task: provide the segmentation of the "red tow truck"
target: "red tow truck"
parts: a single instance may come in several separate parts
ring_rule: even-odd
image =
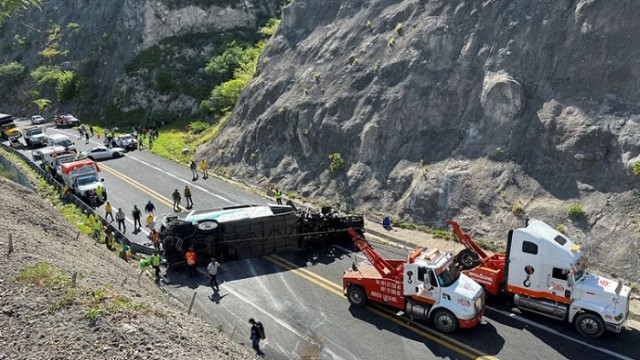
[[[505,294],[513,297],[513,302],[518,308],[574,324],[577,331],[586,338],[598,338],[606,330],[621,333],[629,314],[630,288],[621,282],[589,273],[587,267],[588,262],[580,247],[567,237],[542,221],[532,220],[524,227],[509,231],[506,252],[490,255],[483,251],[455,221],[450,220],[446,222],[452,226],[455,235],[465,247],[456,257],[464,273],[482,285],[490,295]]]
[[[453,255],[436,249],[430,250],[421,247],[412,252],[406,260],[383,259],[355,229],[348,229],[353,241],[368,260],[353,264],[343,275],[343,291],[352,305],[362,307],[369,301],[381,303],[404,311],[408,316],[420,320],[431,320],[439,331],[449,333],[461,328],[472,328],[480,322],[485,309],[484,292],[479,284],[460,272],[454,261]]]

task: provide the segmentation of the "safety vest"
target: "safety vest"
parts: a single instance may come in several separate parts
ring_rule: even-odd
[[[276,189],[275,192],[275,198],[277,199],[281,198],[282,194],[280,190],[278,189]]]
[[[202,170],[206,170],[208,165],[206,161],[203,160],[200,164],[201,171]]]
[[[161,259],[159,255],[155,254],[151,257],[152,262],[152,266],[159,266],[161,262]]]
[[[94,222],[93,226],[94,230],[100,232],[102,229],[102,224],[99,220],[97,221],[94,220]]]
[[[154,222],[154,218],[153,215],[148,215],[146,219],[146,225],[148,226],[152,223]]]
[[[96,188],[96,194],[98,197],[102,197],[103,195],[103,188],[100,186]]]
[[[192,266],[196,264],[196,255],[194,252],[190,251],[188,251],[185,255],[187,264],[188,266]]]
[[[110,203],[107,203],[105,206],[105,212],[107,213],[111,213],[112,211],[112,207]]]

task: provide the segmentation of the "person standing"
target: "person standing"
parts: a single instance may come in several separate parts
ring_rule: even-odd
[[[276,188],[274,192],[274,194],[276,201],[278,205],[282,205],[282,193],[279,188]]]
[[[96,191],[97,201],[103,201],[105,200],[104,193],[104,188],[100,185],[97,186]]]
[[[204,159],[202,159],[200,163],[200,168],[202,172],[203,178],[204,180],[208,179],[208,164],[206,160]]]
[[[141,228],[141,212],[137,205],[134,205],[132,210],[132,214],[134,225],[134,232],[136,228]]]
[[[187,186],[185,186],[184,191],[184,196],[186,200],[186,207],[187,209],[191,209],[193,207],[193,203],[191,189]]]
[[[172,195],[173,203],[173,210],[176,211],[180,211],[181,196],[179,191],[177,190],[179,189],[175,189]]]
[[[151,230],[150,238],[155,250],[158,251],[160,251],[160,234],[156,229],[152,229],[154,230]]]
[[[113,233],[108,227],[105,231],[105,244],[108,250],[113,251]]]
[[[159,253],[160,252],[156,250],[152,256],[151,259],[151,265],[155,271],[155,275],[157,279],[158,278],[160,277],[160,270],[161,258]]]
[[[106,220],[110,217],[111,217],[111,221],[113,221],[113,212],[112,214],[113,208],[111,207],[111,203],[107,201],[107,202],[104,206],[104,219]]]
[[[97,206],[97,197],[96,190],[89,190],[88,193],[90,206],[95,209]]]
[[[151,214],[155,212],[155,206],[150,199],[146,205],[145,204],[145,208],[144,208],[146,213],[150,213]]]
[[[89,126],[90,136],[93,137],[94,135],[94,129],[92,125]]]
[[[149,229],[151,231],[155,230],[155,226],[156,224],[155,217],[152,215],[154,214],[149,213],[146,218],[145,223],[146,221],[146,225]],[[150,239],[151,235],[151,233],[149,236]]]
[[[188,249],[188,250],[185,254],[185,259],[190,272],[190,277],[195,277],[197,270],[197,258],[195,253],[192,247]]]
[[[208,266],[207,267],[207,271],[210,278],[210,285],[214,291],[215,292],[219,291],[219,287],[217,281],[217,273],[220,268],[222,268],[222,266],[217,262],[215,258],[211,258],[211,260]]]
[[[118,226],[118,230],[124,232],[122,233],[126,233],[125,215],[121,208],[120,207],[116,213],[116,219]],[[122,230],[123,228],[124,230],[124,231]]]
[[[248,320],[251,325],[250,334],[250,339],[252,342],[252,348],[256,351],[256,355],[261,357],[265,355],[261,350],[259,344],[260,340],[264,339],[264,330],[262,325],[260,322],[256,322],[252,317]]]
[[[90,134],[87,132],[85,132],[85,144],[89,144],[89,142]]]
[[[196,181],[198,179],[198,175],[197,168],[195,161],[192,160],[190,164],[190,169],[192,173],[192,181]]]

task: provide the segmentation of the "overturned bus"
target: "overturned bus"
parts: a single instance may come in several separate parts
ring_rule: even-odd
[[[339,214],[327,206],[319,212],[297,210],[293,204],[286,205],[245,205],[206,210],[198,210],[168,215],[160,228],[161,236],[160,240],[164,250],[164,255],[170,267],[184,265],[184,254],[192,246],[197,256],[198,262],[205,263],[212,257],[225,261],[262,256],[287,250],[302,249],[344,241],[349,242],[350,238],[346,230],[351,227],[363,232],[364,222],[363,216]]]

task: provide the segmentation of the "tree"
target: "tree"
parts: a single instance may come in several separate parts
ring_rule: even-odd
[[[36,7],[40,8],[41,4],[41,0],[2,0],[0,3],[0,24],[1,24],[16,11],[25,10],[31,7]]]

